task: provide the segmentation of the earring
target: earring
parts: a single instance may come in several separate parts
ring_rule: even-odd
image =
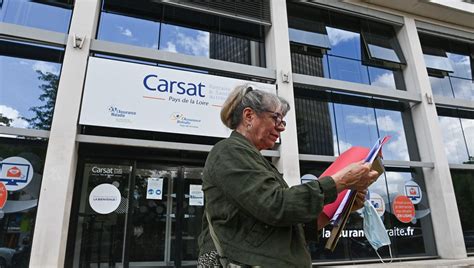
[[[247,130],[249,130],[253,127],[252,124],[248,124],[247,126]]]

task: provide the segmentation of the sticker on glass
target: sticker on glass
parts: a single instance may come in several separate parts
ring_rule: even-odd
[[[404,187],[405,195],[411,200],[413,204],[419,204],[422,198],[422,194],[421,189],[417,183],[413,181],[409,181],[405,183]]]
[[[385,204],[383,199],[379,194],[372,192],[371,191],[369,201],[371,202],[377,212],[377,214],[382,217],[385,211]]]
[[[111,184],[105,183],[97,186],[92,190],[89,196],[89,203],[92,209],[96,212],[100,214],[108,214],[115,211],[119,207],[121,200],[121,195],[119,189]]]
[[[8,196],[8,192],[5,186],[1,181],[0,184],[0,209],[2,209],[5,205],[7,201]]]
[[[31,181],[33,177],[33,167],[29,161],[23,158],[19,157],[9,157],[0,162],[0,181],[4,182],[5,186],[8,191],[16,191],[22,189],[28,185]]]
[[[189,199],[189,205],[192,206],[204,206],[204,194],[202,190],[202,185],[195,185],[191,184],[190,186]]]
[[[301,182],[301,184],[307,183],[318,179],[315,175],[311,174],[306,174],[304,175],[300,178]]]
[[[149,199],[162,200],[163,188],[163,179],[161,178],[148,178],[147,185],[147,193],[146,198]]]
[[[413,204],[410,199],[406,196],[402,195],[398,195],[394,200],[393,203],[393,212],[397,219],[402,222],[404,223],[408,223],[412,221],[415,215],[415,209]]]

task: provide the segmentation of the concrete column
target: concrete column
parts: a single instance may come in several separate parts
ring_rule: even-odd
[[[287,125],[286,129],[281,135],[281,143],[279,147],[280,154],[280,158],[276,160],[276,165],[283,174],[286,181],[290,186],[295,185],[300,183],[300,179],[299,156],[297,139],[296,118],[293,85],[291,74],[292,72],[287,17],[286,3],[285,0],[271,0],[270,4],[271,10],[272,25],[267,34],[265,42],[266,48],[266,59],[267,67],[276,70],[276,75],[277,79],[276,83],[278,88],[278,95],[284,98],[290,103],[291,109],[286,116]]]
[[[46,157],[37,215],[34,233],[30,263],[30,267],[63,267],[64,265],[68,231],[77,160],[77,144],[75,140],[78,129],[77,125],[90,45],[90,38],[95,36],[100,8],[100,0],[76,0],[73,12],[68,41],[65,52],[57,96],[54,114]],[[73,47],[73,35],[85,38],[81,49]]]
[[[423,170],[425,179],[426,188],[430,206],[434,233],[437,243],[437,250],[439,257],[451,259],[458,259],[467,257],[458,210],[447,157],[444,149],[441,129],[439,123],[435,104],[427,100],[433,96],[432,92],[414,19],[408,17],[404,17],[404,26],[398,34],[398,39],[407,60],[407,66],[404,72],[404,76],[407,90],[422,94],[422,102],[412,107],[412,113],[417,141],[420,152],[421,161],[434,163],[434,169],[426,168]]]

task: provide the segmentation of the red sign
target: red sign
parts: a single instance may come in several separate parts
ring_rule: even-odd
[[[21,176],[21,171],[20,169],[16,167],[13,167],[7,170],[7,177],[18,178],[22,177]]]
[[[4,184],[0,182],[0,209],[3,208],[6,203],[8,195],[8,192]]]
[[[402,195],[396,196],[393,202],[393,212],[397,219],[403,223],[407,223],[411,222],[415,215],[415,209],[413,204],[410,199],[406,196]]]

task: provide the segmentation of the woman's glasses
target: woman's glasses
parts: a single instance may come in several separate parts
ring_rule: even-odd
[[[283,115],[280,113],[272,111],[266,110],[264,111],[270,113],[271,113],[271,117],[274,121],[275,123],[275,127],[279,127],[281,126],[286,127],[286,122],[287,121],[283,120]]]

